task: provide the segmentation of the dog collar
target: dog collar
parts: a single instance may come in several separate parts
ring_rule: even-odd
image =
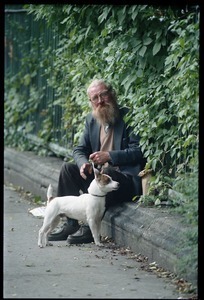
[[[97,197],[105,197],[107,195],[99,195],[91,194],[92,196]]]

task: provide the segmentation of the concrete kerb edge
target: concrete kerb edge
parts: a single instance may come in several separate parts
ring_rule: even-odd
[[[117,245],[128,247],[137,253],[141,253],[145,256],[147,256],[150,262],[156,261],[158,265],[172,272],[178,273],[177,268],[179,257],[175,251],[177,245],[171,245],[169,240],[176,244],[175,236],[173,236],[169,231],[167,236],[160,237],[159,229],[165,224],[164,219],[155,211],[153,215],[150,210],[140,208],[136,209],[134,203],[126,203],[120,207],[111,208],[107,211],[102,223],[102,235],[108,236],[114,240]],[[35,195],[40,195],[42,199],[46,199],[47,186],[51,183],[56,191],[59,172],[63,161],[60,159],[50,157],[46,158],[40,158],[31,152],[19,152],[10,148],[5,148],[4,153],[4,178],[5,182],[10,182],[16,185],[21,186],[27,191],[29,191]],[[197,276],[189,269],[189,274],[187,279],[196,284]],[[172,227],[181,226],[174,221]],[[158,221],[158,226],[153,225]]]

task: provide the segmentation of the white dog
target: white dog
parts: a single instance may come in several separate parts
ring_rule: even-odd
[[[52,189],[51,185],[49,185],[47,193],[48,202],[45,212],[44,220],[43,225],[39,231],[38,242],[38,247],[49,246],[48,238],[48,234],[56,227],[59,222],[61,214],[65,215],[69,218],[72,218],[80,221],[87,222],[89,226],[93,236],[95,244],[99,246],[103,246],[100,242],[100,232],[101,222],[105,209],[105,198],[107,193],[119,188],[119,184],[117,181],[113,181],[111,177],[105,174],[101,174],[97,169],[93,168],[95,177],[91,183],[88,189],[88,193],[83,194],[79,196],[67,196],[52,198]]]

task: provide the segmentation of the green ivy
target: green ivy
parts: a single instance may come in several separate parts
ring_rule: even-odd
[[[191,9],[183,16],[181,6],[177,8],[141,5],[40,5],[25,5],[26,9],[36,20],[36,24],[41,30],[40,39],[36,36],[23,42],[31,44],[31,51],[23,56],[21,60],[21,68],[13,80],[7,75],[8,81],[17,87],[16,94],[22,106],[28,116],[33,114],[26,106],[26,101],[36,102],[31,108],[39,112],[39,122],[38,136],[42,137],[46,142],[55,140],[52,120],[56,111],[63,111],[62,122],[64,130],[60,139],[66,138],[76,144],[83,129],[83,121],[90,108],[86,94],[86,88],[91,79],[95,77],[102,77],[111,81],[118,92],[120,104],[130,107],[130,114],[126,117],[127,121],[141,137],[140,143],[142,151],[147,160],[146,168],[152,168],[158,179],[153,183],[157,189],[157,183],[169,177],[173,180],[165,186],[173,185],[174,178],[182,171],[189,171],[189,161],[197,154],[198,144],[198,94],[199,28],[198,13]],[[28,117],[22,117],[16,111],[13,117],[21,124],[21,118],[28,122]],[[23,96],[19,88],[22,84],[27,89],[26,100],[22,101]],[[53,38],[53,42],[45,41],[45,27]],[[45,89],[50,89],[54,94],[54,100],[49,99]],[[48,102],[47,107],[41,107],[44,98]],[[36,80],[41,75],[41,88]],[[32,121],[26,130],[32,129]],[[9,141],[8,133],[5,140]],[[40,97],[36,100],[38,92]],[[13,92],[12,88],[9,93]]]

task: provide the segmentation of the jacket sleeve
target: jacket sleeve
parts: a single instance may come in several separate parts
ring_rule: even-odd
[[[92,146],[91,148],[90,133],[89,135],[90,127],[89,125],[90,121],[90,115],[88,115],[85,121],[85,127],[83,133],[81,137],[78,145],[74,148],[73,153],[73,157],[75,161],[79,168],[85,163],[87,163],[89,160],[89,156],[93,151]]]

